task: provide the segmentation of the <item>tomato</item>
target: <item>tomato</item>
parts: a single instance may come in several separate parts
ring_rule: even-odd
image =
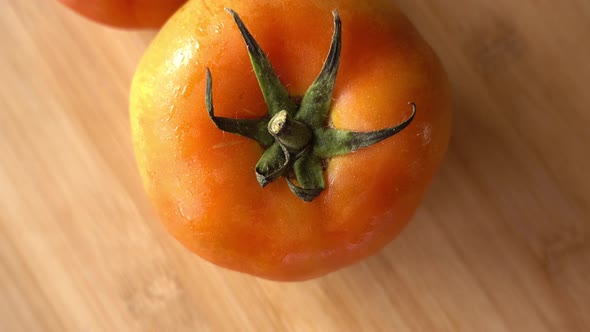
[[[365,1],[349,0],[315,1],[246,1],[228,0],[221,5],[213,1],[190,1],[173,16],[158,34],[142,59],[133,81],[130,102],[131,121],[136,158],[146,191],[166,229],[186,247],[205,259],[220,266],[274,280],[302,280],[320,276],[351,264],[377,252],[395,237],[411,219],[445,154],[450,134],[451,113],[448,81],[438,58],[404,15],[388,0]]]
[[[128,28],[160,28],[164,23],[186,0],[57,0],[80,14],[98,22],[114,26]]]

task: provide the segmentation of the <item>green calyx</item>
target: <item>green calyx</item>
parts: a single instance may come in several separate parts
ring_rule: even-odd
[[[267,57],[245,26],[237,13],[230,9],[225,9],[232,15],[245,41],[252,65],[268,109],[268,115],[257,119],[235,119],[215,116],[212,98],[212,80],[210,71],[207,67],[206,98],[206,105],[209,116],[216,126],[224,131],[244,136],[257,141],[265,150],[255,167],[255,173],[259,184],[263,187],[280,177],[285,177],[292,192],[305,201],[313,201],[325,188],[324,172],[325,162],[328,158],[349,153],[372,145],[398,133],[411,123],[416,113],[416,106],[411,101],[412,115],[397,126],[369,132],[358,132],[327,127],[327,122],[331,104],[333,90],[340,60],[341,42],[341,22],[338,12],[334,9],[334,31],[329,52],[321,71],[299,102],[294,101],[300,98],[292,98],[280,81]]]

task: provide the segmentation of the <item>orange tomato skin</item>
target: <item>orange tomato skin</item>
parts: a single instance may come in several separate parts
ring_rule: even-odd
[[[450,135],[451,113],[447,78],[436,56],[412,25],[389,0],[362,2],[356,0],[290,1],[279,0],[261,1],[228,0],[222,4],[212,1],[189,1],[162,29],[141,61],[133,81],[130,107],[134,146],[137,160],[147,193],[167,230],[189,249],[211,262],[232,269],[275,280],[302,280],[320,276],[358,261],[377,252],[397,235],[411,218],[444,156]],[[325,174],[327,189],[311,203],[304,202],[291,193],[284,179],[279,179],[262,189],[255,180],[254,167],[263,150],[255,141],[218,130],[208,117],[205,105],[205,68],[210,67],[213,77],[213,97],[216,115],[240,118],[263,116],[267,111],[239,31],[223,6],[235,9],[269,58],[282,82],[292,95],[302,95],[320,71],[329,47],[332,30],[332,9],[338,9],[342,20],[342,51],[331,111],[331,122],[336,128],[369,131],[395,125],[411,115],[410,100],[417,104],[417,114],[412,124],[398,134],[380,143],[353,153],[331,159]]]
[[[95,21],[105,24],[125,28],[160,28],[165,22],[186,0],[57,0],[60,2],[80,14]]]

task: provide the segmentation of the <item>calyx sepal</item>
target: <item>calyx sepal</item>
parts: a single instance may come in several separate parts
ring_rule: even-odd
[[[220,130],[240,135],[257,141],[265,150],[255,167],[255,174],[258,182],[263,187],[281,177],[285,177],[292,192],[303,200],[309,202],[318,197],[326,187],[323,173],[325,161],[329,158],[350,153],[377,143],[400,132],[412,122],[416,113],[416,105],[411,101],[412,114],[396,126],[368,132],[361,132],[332,128],[327,125],[335,82],[340,61],[341,45],[341,20],[337,11],[333,10],[334,28],[329,52],[319,74],[298,103],[290,95],[277,76],[269,60],[236,12],[230,9],[226,9],[232,16],[239,29],[247,48],[253,69],[268,109],[268,115],[255,119],[235,119],[215,116],[212,97],[212,79],[210,69],[206,70],[206,106],[209,117]]]

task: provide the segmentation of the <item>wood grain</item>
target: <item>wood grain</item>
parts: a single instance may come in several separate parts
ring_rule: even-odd
[[[0,10],[0,331],[581,331],[590,331],[590,129],[590,95],[587,82],[590,77],[590,2],[586,0],[555,1],[399,0],[399,4],[437,51],[449,73],[454,92],[454,131],[448,156],[415,220],[399,238],[370,260],[320,279],[299,283],[274,283],[217,268],[190,254],[163,231],[143,193],[135,167],[130,143],[127,96],[135,65],[155,32],[118,31],[79,18],[51,1],[2,0]]]

